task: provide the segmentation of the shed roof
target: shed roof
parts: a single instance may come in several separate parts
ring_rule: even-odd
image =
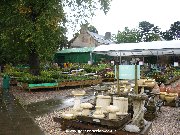
[[[113,56],[118,56],[123,55],[121,56],[138,55],[156,55],[177,54],[179,55],[180,53],[180,40],[174,40],[170,41],[155,41],[149,42],[131,43],[127,43],[115,44],[105,45],[101,45],[95,48],[93,51],[95,53],[105,54]]]
[[[64,49],[60,51],[56,52],[61,54],[70,53],[78,53],[82,52],[80,53],[85,52],[91,52],[96,48],[94,47],[85,47],[81,48],[76,48]]]
[[[115,44],[115,42],[113,40],[109,39],[105,39],[105,37],[96,33],[95,33],[88,31],[87,31],[97,42],[98,40],[98,43],[109,45],[107,44]]]

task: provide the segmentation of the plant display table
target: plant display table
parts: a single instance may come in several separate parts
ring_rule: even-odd
[[[83,86],[90,85],[94,85],[98,84],[102,82],[102,79],[97,79],[95,80],[88,80],[74,81],[70,81],[55,83],[46,83],[34,84],[22,83],[18,83],[18,86],[24,88],[22,89],[34,90],[32,89],[37,89],[52,88],[59,89],[61,87],[77,86]]]
[[[73,81],[59,82],[58,87],[65,87],[68,86],[66,87],[71,86],[83,86],[90,85],[94,85],[98,84],[102,82],[102,79],[98,79],[94,80],[85,80],[77,81]]]
[[[29,91],[35,89],[41,89],[44,88],[42,89],[47,88],[58,88],[58,83],[47,83],[33,84],[23,83],[19,83],[18,86],[22,87],[24,89],[28,89]]]
[[[67,130],[70,128],[77,129],[77,133],[79,132],[83,132],[87,133],[88,132],[105,133],[119,135],[147,135],[152,125],[152,123],[150,122],[148,122],[145,128],[139,133],[128,132],[124,130],[124,128],[125,124],[129,122],[131,118],[129,114],[127,115],[123,115],[118,117],[118,119],[114,120],[110,120],[105,118],[103,119],[99,119],[87,116],[77,116],[76,118],[72,119],[67,119],[60,117],[55,117],[53,118],[55,122],[57,122],[61,123],[61,129],[63,130]]]

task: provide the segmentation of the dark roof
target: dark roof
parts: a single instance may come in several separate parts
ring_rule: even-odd
[[[88,31],[87,32],[97,41],[99,42],[97,43],[106,44],[112,44],[116,43],[114,42],[110,39],[105,39],[105,37],[96,33],[95,33]]]

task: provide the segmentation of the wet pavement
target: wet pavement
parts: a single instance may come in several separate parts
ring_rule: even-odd
[[[36,102],[26,105],[22,106],[19,102],[19,100],[14,97],[12,93],[7,90],[2,90],[1,83],[2,81],[0,77],[0,135],[44,135],[44,132],[38,126],[34,121],[34,118],[45,114],[50,113],[56,110],[60,110],[74,105],[74,97],[70,95],[62,96],[58,96],[55,98],[44,101]],[[94,99],[94,97],[92,91],[90,90],[86,95],[81,98],[81,102],[86,102],[90,100]]]
[[[31,117],[14,97],[11,93],[7,91],[8,90],[2,92],[2,90],[0,90],[1,91],[0,94],[0,135],[44,135],[44,134],[41,130],[35,123],[32,117]]]
[[[59,110],[70,107],[74,105],[74,97],[72,96],[68,97],[70,96],[59,96],[58,98],[50,99],[45,101],[41,101],[36,103],[32,103],[24,106],[25,110],[31,114],[31,116],[36,117],[44,114],[53,112],[55,110]],[[94,99],[94,95],[86,95],[88,96],[83,96],[81,99],[82,102],[88,102],[86,101]]]

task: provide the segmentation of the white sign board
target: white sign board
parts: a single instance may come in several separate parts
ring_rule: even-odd
[[[135,65],[119,65],[119,79],[135,79]],[[140,65],[137,65],[137,79],[140,79]],[[115,68],[115,76],[116,74],[116,66]]]

